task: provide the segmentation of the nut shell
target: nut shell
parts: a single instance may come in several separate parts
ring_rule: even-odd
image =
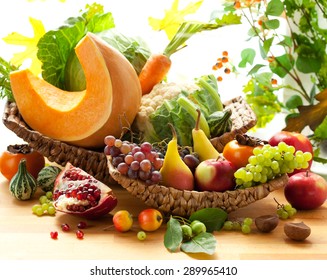
[[[276,228],[279,222],[279,219],[277,215],[264,215],[260,216],[255,219],[255,224],[258,230],[262,232],[266,233],[270,232]]]
[[[302,241],[306,239],[311,233],[311,228],[302,222],[298,223],[286,223],[284,226],[284,233],[291,239],[297,241]]]

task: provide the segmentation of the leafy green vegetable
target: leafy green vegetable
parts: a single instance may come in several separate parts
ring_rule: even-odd
[[[182,95],[177,99],[177,101],[178,105],[182,107],[186,112],[187,114],[191,116],[193,120],[196,120],[198,116],[197,110],[197,106],[192,102],[189,101],[189,99]],[[200,129],[202,129],[208,138],[209,136],[210,138],[210,129],[207,122],[205,116],[204,118],[204,114],[201,114],[200,116],[199,125]]]
[[[167,123],[171,123],[174,127],[177,133],[178,143],[183,146],[192,146],[192,136],[191,132],[195,125],[197,118],[196,108],[200,109],[201,112],[200,127],[208,137],[215,137],[215,135],[211,135],[207,120],[212,113],[222,110],[222,104],[220,98],[216,81],[212,75],[210,75],[201,77],[194,82],[198,85],[199,89],[192,92],[182,91],[179,95],[169,100],[165,100],[162,106],[161,106],[149,116],[149,120],[150,124],[146,125],[144,130],[143,141],[158,142],[172,138],[171,137],[171,131]]]
[[[14,71],[18,69],[19,68],[15,66],[1,57],[0,58],[0,98],[5,99],[3,98],[7,98],[8,101],[14,101],[14,97],[11,89],[10,80],[10,76],[9,78],[10,72]]]
[[[110,29],[101,37],[111,45],[111,46],[115,48],[123,54],[133,66],[137,73],[139,74],[144,65],[150,56],[151,52],[149,48],[145,42],[139,37],[131,38],[124,35],[115,30]]]
[[[109,29],[115,26],[111,12],[104,13],[101,5],[95,3],[92,5],[87,5],[85,10],[80,16],[67,19],[66,25],[61,27],[57,30],[48,31],[38,42],[38,51],[37,55],[42,64],[42,75],[43,79],[57,87],[65,90],[67,85],[67,74],[65,77],[65,71],[67,62],[77,44],[86,34],[88,32],[98,33]],[[73,70],[68,72],[74,74]],[[70,77],[71,79],[75,79],[75,77]],[[74,61],[73,59],[69,61]]]

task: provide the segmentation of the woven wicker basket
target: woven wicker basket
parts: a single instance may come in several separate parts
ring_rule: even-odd
[[[285,186],[288,181],[288,177],[286,174],[281,176],[261,185],[245,189],[239,189],[222,192],[210,192],[206,191],[202,192],[194,191],[183,191],[160,185],[152,185],[148,186],[140,180],[134,180],[120,174],[112,165],[109,156],[108,159],[108,166],[110,174],[118,183],[134,196],[141,200],[147,205],[158,209],[165,213],[168,213],[187,217],[196,211],[205,208],[220,208],[229,213],[266,197],[269,193]]]
[[[21,116],[15,102],[7,102],[5,106],[2,120],[5,126],[30,145],[35,150],[39,152],[47,158],[50,162],[54,162],[64,167],[68,161],[75,166],[79,167],[92,175],[99,180],[105,183],[113,183],[115,182],[111,177],[108,170],[106,157],[102,150],[89,150],[71,145],[45,136],[40,133],[29,128]],[[256,124],[256,117],[250,107],[242,97],[238,97],[224,103],[225,107],[232,109],[232,114],[231,118],[233,123],[231,132],[226,133],[222,136],[211,139],[212,142],[218,151],[222,151],[225,144],[234,138],[236,134],[246,132]]]

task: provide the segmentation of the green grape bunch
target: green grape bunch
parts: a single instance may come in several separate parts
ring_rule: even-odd
[[[264,183],[282,175],[291,173],[296,169],[303,169],[309,167],[309,162],[312,158],[312,154],[309,152],[296,151],[294,147],[283,142],[279,142],[278,146],[273,146],[266,144],[261,147],[254,148],[253,155],[249,157],[247,165],[238,169],[234,174],[236,184],[238,188],[249,188]]]
[[[274,199],[277,204],[277,208],[276,213],[279,218],[279,219],[284,220],[291,218],[297,213],[297,209],[295,208],[290,204],[283,204],[279,203],[274,197]]]

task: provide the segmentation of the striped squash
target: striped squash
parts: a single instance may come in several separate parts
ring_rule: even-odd
[[[42,168],[38,174],[37,181],[37,186],[39,187],[45,192],[51,191],[52,192],[54,187],[54,183],[61,170],[62,169],[56,166],[49,165]]]
[[[37,187],[35,178],[27,171],[26,164],[26,159],[22,158],[19,164],[17,173],[13,176],[14,177],[10,180],[9,189],[11,193],[16,199],[21,200],[27,200],[31,199],[36,191]]]

